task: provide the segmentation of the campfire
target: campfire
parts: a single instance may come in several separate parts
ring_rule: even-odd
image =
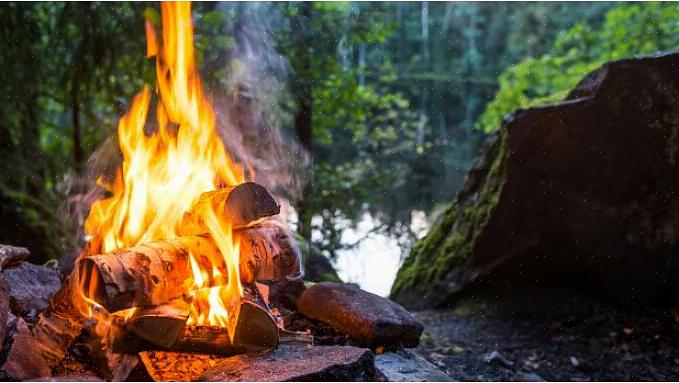
[[[254,177],[230,157],[216,128],[216,114],[203,92],[194,59],[192,22],[189,3],[164,3],[162,7],[162,32],[159,36],[149,20],[146,25],[148,58],[156,58],[157,89],[154,106],[151,90],[147,88],[135,97],[129,110],[118,125],[118,144],[124,160],[111,183],[99,178],[100,185],[113,195],[93,204],[84,226],[89,242],[78,260],[74,278],[76,299],[82,314],[98,322],[97,335],[104,337],[113,351],[141,348],[158,348],[187,351],[208,351],[227,354],[275,348],[279,341],[276,323],[255,283],[301,279],[299,252],[286,227],[270,217],[281,212],[276,200],[263,186],[245,180]],[[155,122],[150,119],[150,108],[155,108]]]
[[[386,299],[365,292],[352,285],[321,282],[309,288],[302,280],[301,254],[280,213],[279,201],[263,186],[255,182],[254,171],[231,156],[217,127],[217,115],[203,91],[194,56],[190,3],[162,3],[162,32],[148,20],[146,24],[147,57],[155,60],[157,79],[155,91],[147,87],[134,97],[127,113],[119,121],[117,136],[122,162],[112,178],[102,174],[97,181],[102,197],[91,205],[83,226],[87,241],[72,271],[34,320],[17,319],[11,327],[14,339],[0,372],[18,380],[87,371],[109,380],[142,379],[167,380],[206,380],[355,379],[377,379],[372,353],[416,346],[423,327],[403,308]],[[28,252],[0,245],[0,270],[19,265]],[[234,360],[228,357],[243,354],[243,358]]]

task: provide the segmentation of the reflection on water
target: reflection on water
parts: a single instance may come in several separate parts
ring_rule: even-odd
[[[402,253],[408,250],[401,247],[397,239],[382,233],[372,233],[364,239],[356,246],[348,250],[340,250],[336,261],[334,265],[342,281],[357,283],[362,289],[381,296],[388,296],[402,260]],[[375,227],[380,224],[368,213],[364,213],[356,228],[346,228],[342,235],[342,244],[353,244],[365,237]],[[420,237],[429,226],[424,213],[415,211],[412,219],[411,228]]]

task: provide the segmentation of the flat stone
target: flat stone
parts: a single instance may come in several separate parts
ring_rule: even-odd
[[[16,329],[13,335],[13,340],[11,344],[7,359],[0,369],[8,378],[18,380],[26,380],[50,377],[51,373],[47,363],[40,353],[35,340],[25,321],[19,317],[16,324]]]
[[[355,285],[330,282],[321,282],[306,289],[297,302],[299,312],[308,317],[322,322],[346,334],[358,345],[372,348],[383,347],[390,349],[402,347],[417,347],[423,327],[409,312],[399,305],[385,298],[364,291]]]
[[[14,267],[18,265],[30,255],[29,250],[23,247],[18,247],[0,244],[0,271],[9,268]]]
[[[400,351],[386,353],[376,356],[375,361],[376,368],[380,371],[387,381],[401,382],[412,381],[418,382],[435,381],[454,381],[451,377],[442,372],[440,369],[417,353],[409,350],[398,350]]]
[[[10,287],[10,300],[12,311],[18,315],[25,315],[32,311],[36,313],[44,310],[48,307],[49,299],[61,288],[61,277],[58,269],[33,264],[28,262],[23,262],[18,266],[7,270],[3,270],[2,274],[4,278],[8,283]]]
[[[199,380],[212,382],[217,381],[373,381],[377,379],[379,374],[375,367],[373,353],[368,349],[345,346],[320,346],[310,347],[300,346],[296,347],[284,346],[270,353],[264,354],[249,354],[230,357],[203,373]]]
[[[69,374],[51,377],[31,380],[31,381],[36,382],[104,382],[104,380],[100,378],[93,373],[80,373],[76,374]]]

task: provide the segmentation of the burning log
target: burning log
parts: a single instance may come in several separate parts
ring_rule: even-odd
[[[234,187],[229,187],[201,194],[190,210],[184,216],[178,231],[180,235],[186,236],[204,234],[208,232],[202,213],[207,209],[211,209],[231,223],[234,229],[243,228],[262,218],[280,214],[280,207],[266,188],[253,182],[246,182]]]
[[[41,354],[45,359],[50,367],[53,368],[61,362],[65,355],[69,346],[79,334],[84,324],[86,318],[83,317],[76,306],[81,302],[76,301],[78,296],[75,292],[77,287],[73,275],[72,275],[64,281],[61,289],[52,298],[47,309],[39,315],[38,320],[33,329],[33,334],[37,342],[37,346]]]
[[[129,353],[156,349],[163,349],[169,351],[196,352],[206,352],[229,355],[247,352],[255,352],[275,348],[279,343],[278,329],[265,304],[254,288],[246,286],[238,309],[230,318],[238,317],[233,327],[233,339],[229,334],[228,328],[214,326],[186,325],[189,314],[189,306],[180,299],[175,300],[168,304],[145,308],[138,308],[132,316],[126,320],[120,321],[111,326],[109,333],[110,342],[117,351]]]
[[[192,236],[163,241],[158,241],[80,260],[78,267],[82,282],[81,287],[86,296],[100,304],[111,313],[136,306],[157,306],[180,296],[188,290],[191,274],[189,259],[189,251],[199,260],[202,255],[219,254],[219,250],[209,238],[200,236]]]
[[[184,329],[190,313],[190,306],[182,299],[176,299],[166,304],[157,306],[137,308],[129,321],[129,326],[130,330],[139,336],[161,347],[166,348],[171,347],[180,334]]]
[[[246,283],[261,282],[269,282],[285,280],[297,280],[302,278],[301,265],[301,254],[292,236],[286,228],[274,221],[270,221],[260,225],[245,229],[236,231],[235,235],[240,241],[240,272],[241,280]]]
[[[162,241],[157,241],[123,250],[82,259],[79,266],[83,290],[88,297],[94,300],[111,312],[138,306],[157,306],[168,302],[188,292],[192,275],[189,259],[190,252],[199,263],[206,265],[205,269],[210,269],[210,261],[219,250],[210,238],[203,236],[191,236]],[[301,278],[300,258],[299,251],[290,234],[282,227],[274,222],[238,230],[233,234],[241,243],[240,269],[241,279],[244,283]],[[227,276],[224,265],[216,266]]]

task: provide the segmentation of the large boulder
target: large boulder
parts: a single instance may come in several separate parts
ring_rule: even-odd
[[[392,298],[410,308],[422,308],[443,305],[472,282],[476,285],[498,279],[513,279],[564,284],[591,289],[622,300],[671,297],[679,291],[679,171],[679,53],[611,62],[585,77],[562,103],[518,111],[505,121],[499,134],[490,138],[482,151],[481,157],[470,172],[465,187],[423,240],[416,244],[400,270],[392,290]]]

